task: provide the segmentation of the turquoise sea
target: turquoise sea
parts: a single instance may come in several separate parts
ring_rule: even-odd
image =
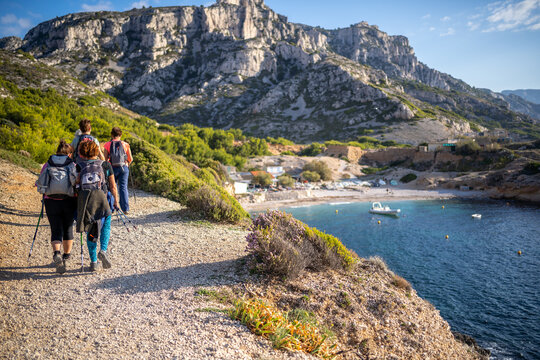
[[[540,208],[535,206],[493,201],[476,201],[440,200],[434,201],[396,201],[384,203],[402,210],[402,216],[398,219],[369,214],[370,203],[339,203],[283,209],[308,224],[340,238],[346,246],[354,250],[362,257],[381,256],[393,271],[409,280],[420,296],[434,304],[454,330],[473,336],[482,346],[491,350],[493,359],[540,359]],[[482,220],[476,220],[470,216],[475,213],[482,213]]]

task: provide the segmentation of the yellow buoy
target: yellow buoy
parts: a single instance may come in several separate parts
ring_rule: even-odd
[[[518,255],[521,256],[522,254],[522,252],[520,251],[518,251]]]
[[[337,209],[335,210],[336,214],[338,214],[338,210]]]
[[[443,205],[442,208],[443,209],[446,207]]]
[[[381,224],[381,221],[378,221],[378,224]]]
[[[446,235],[445,238],[448,239],[449,239],[449,235]]]

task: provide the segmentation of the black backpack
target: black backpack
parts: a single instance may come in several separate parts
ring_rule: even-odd
[[[113,167],[120,167],[125,165],[127,160],[127,156],[126,152],[122,143],[122,141],[111,141],[110,151],[109,155],[110,163],[111,163]]]

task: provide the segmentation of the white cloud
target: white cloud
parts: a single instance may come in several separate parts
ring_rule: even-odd
[[[439,20],[442,20],[440,21],[446,22],[451,20],[451,17],[447,16],[445,16]]]
[[[540,30],[540,22],[538,23],[537,23],[533,25],[528,27],[528,29],[533,30]]]
[[[34,18],[42,18],[43,16],[43,15],[39,13],[35,13],[31,11],[26,12],[28,13],[28,15]]]
[[[6,14],[0,18],[0,36],[21,36],[25,34],[32,26],[32,22],[27,18],[20,18],[13,14]]]
[[[437,29],[435,27],[431,27],[430,26],[429,31],[434,31]]]
[[[450,27],[450,29],[449,27],[445,33],[441,33],[440,35],[441,37],[454,35],[455,33],[455,29],[454,29]]]
[[[476,22],[470,21],[467,24],[467,25],[469,29],[469,30],[473,31],[477,30],[480,26],[480,24]]]
[[[490,13],[487,19],[491,26],[485,32],[495,31],[518,30],[530,29],[531,30],[538,30],[536,24],[531,26],[531,24],[536,23],[540,17],[540,0],[526,0],[516,1],[509,0],[502,2],[498,2],[488,5],[488,9]]]
[[[144,0],[140,0],[142,1],[138,1],[131,4],[130,9],[135,8],[149,7],[149,5],[148,1]]]
[[[96,4],[85,4],[87,3],[82,4],[82,10],[87,12],[104,11],[109,11],[114,9],[113,4],[109,1],[105,1],[101,0]]]
[[[427,13],[429,14],[427,14],[423,16],[422,15],[422,19],[427,19],[431,18],[431,14]]]

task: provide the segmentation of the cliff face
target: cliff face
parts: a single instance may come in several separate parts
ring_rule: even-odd
[[[417,59],[407,38],[403,36],[391,36],[379,30],[377,26],[370,26],[363,22],[347,28],[330,31],[330,45],[337,53],[360,63],[367,64],[375,68],[383,70],[390,77],[419,81],[427,85],[447,90],[454,89],[462,86],[462,82],[428,67]]]
[[[372,128],[377,136],[394,131],[390,138],[413,143],[419,141],[400,128],[414,126],[416,120],[429,117],[448,130],[442,136],[426,131],[420,140],[434,140],[440,137],[460,135],[471,130],[460,112],[462,103],[452,103],[449,111],[440,111],[427,95],[418,100],[400,83],[406,80],[444,91],[461,91],[467,98],[476,96],[465,83],[430,68],[418,61],[406,37],[389,35],[363,22],[345,29],[327,30],[288,22],[286,17],[277,14],[267,7],[262,0],[220,0],[210,7],[174,7],[135,9],[124,12],[105,12],[72,14],[47,21],[30,30],[22,41],[13,38],[0,40],[0,46],[11,49],[22,48],[41,60],[74,74],[83,81],[117,97],[124,106],[162,121],[175,124],[191,122],[201,126],[239,127],[255,135],[285,136],[298,141],[334,139],[352,139]],[[501,105],[490,99],[485,101],[495,114],[501,111]],[[464,108],[463,112],[466,116],[471,111]]]

